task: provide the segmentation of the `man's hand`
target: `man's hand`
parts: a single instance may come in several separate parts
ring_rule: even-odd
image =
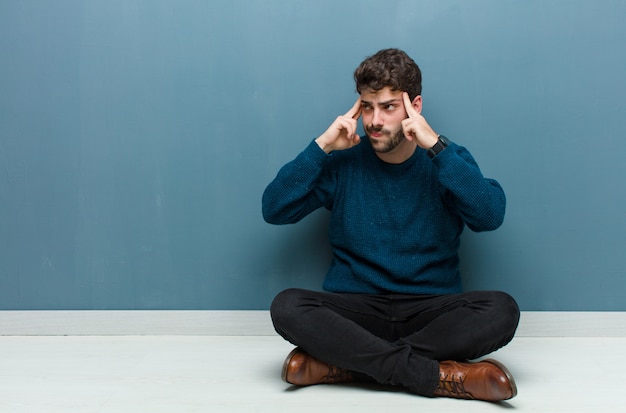
[[[427,150],[433,147],[437,142],[438,136],[430,126],[425,119],[413,106],[410,100],[408,93],[403,92],[403,101],[408,118],[402,121],[403,132],[407,140],[416,142],[419,147]]]
[[[360,136],[356,133],[357,129],[357,121],[361,114],[361,98],[359,97],[351,109],[343,115],[338,117],[322,135],[316,139],[316,143],[327,153],[337,150],[342,150],[350,148],[360,143]]]

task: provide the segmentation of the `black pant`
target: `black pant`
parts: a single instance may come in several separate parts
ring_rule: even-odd
[[[359,377],[368,378],[380,383],[404,386],[414,393],[431,397],[437,387],[439,376],[439,361],[475,359],[498,349],[512,340],[519,321],[519,309],[514,299],[505,293],[494,291],[482,291],[459,294],[422,296],[393,294],[389,295],[344,294],[320,292],[298,289],[287,289],[276,296],[271,307],[271,315],[276,331],[284,338],[321,361],[355,372]]]

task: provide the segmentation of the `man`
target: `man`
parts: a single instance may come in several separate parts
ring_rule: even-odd
[[[485,178],[467,150],[434,132],[422,115],[421,72],[413,60],[399,49],[387,49],[367,58],[353,73],[359,98],[347,113],[339,117],[295,159],[284,166],[264,192],[262,205],[265,221],[276,224],[295,223],[322,206],[331,211],[329,238],[333,253],[331,265],[323,284],[325,292],[289,289],[278,294],[271,305],[271,315],[276,331],[296,346],[285,361],[281,377],[290,384],[299,385],[353,381],[370,381],[401,386],[419,395],[498,401],[513,398],[517,393],[515,382],[506,367],[494,360],[468,363],[507,344],[513,337],[519,321],[519,307],[510,295],[495,291],[462,292],[458,253],[460,236],[465,225],[475,231],[493,230],[501,225],[505,210],[505,197],[501,186],[494,180]],[[357,133],[357,122],[360,117],[368,139],[362,140]]]

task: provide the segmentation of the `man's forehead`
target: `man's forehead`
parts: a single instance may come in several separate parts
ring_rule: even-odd
[[[361,94],[361,100],[369,102],[386,101],[398,99],[402,99],[402,91],[395,90],[391,90],[388,86],[384,88],[379,90],[374,90],[370,89],[364,90]]]

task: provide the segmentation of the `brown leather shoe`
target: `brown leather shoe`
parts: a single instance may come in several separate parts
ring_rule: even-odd
[[[488,401],[499,401],[511,399],[517,395],[517,389],[513,377],[505,366],[494,360],[489,359],[474,363],[464,363],[452,361],[440,361],[440,380],[434,396],[467,399],[474,399]]]
[[[311,356],[298,347],[289,353],[283,365],[281,377],[285,382],[296,385],[303,386],[326,383],[326,384],[335,383],[348,382],[352,381],[352,374],[350,371],[336,367],[320,361]]]

